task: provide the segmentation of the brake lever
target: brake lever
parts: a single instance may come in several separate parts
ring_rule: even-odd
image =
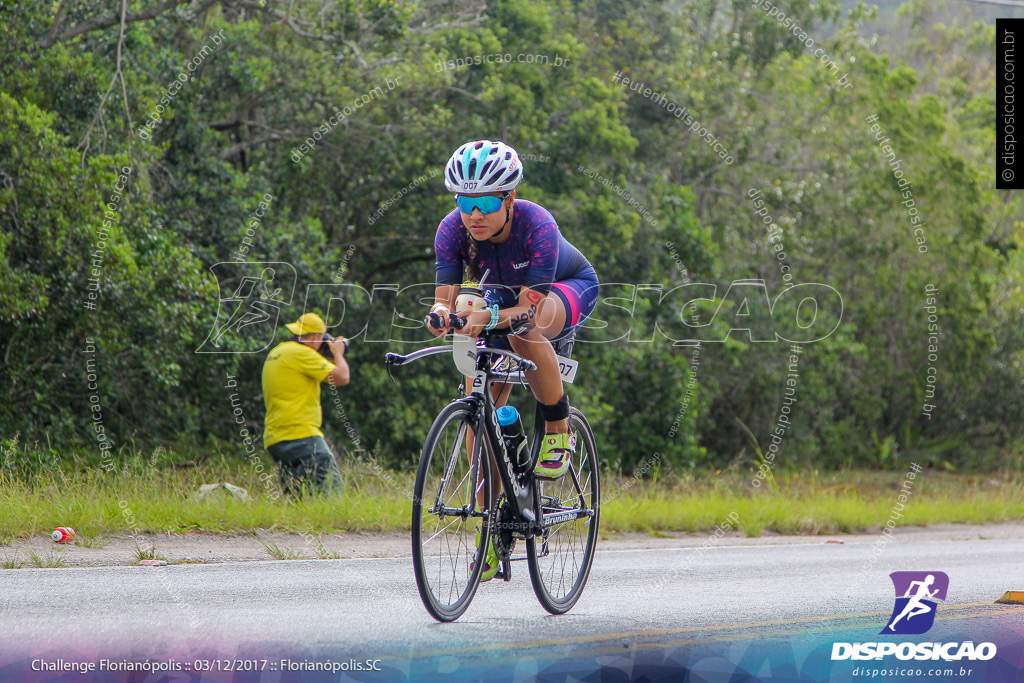
[[[385,357],[385,366],[390,380],[393,384],[397,386],[397,382],[394,377],[392,373],[392,369],[395,364],[394,357],[392,353],[387,353]]]

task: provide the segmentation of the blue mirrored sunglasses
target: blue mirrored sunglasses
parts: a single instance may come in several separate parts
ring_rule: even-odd
[[[504,200],[510,195],[507,193],[500,197],[489,195],[474,197],[470,197],[459,195],[455,195],[456,202],[460,211],[470,214],[478,207],[483,214],[489,214],[499,210]]]

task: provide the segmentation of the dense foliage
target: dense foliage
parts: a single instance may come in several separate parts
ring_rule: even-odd
[[[523,155],[526,180],[519,194],[551,209],[567,237],[594,262],[606,288],[593,320],[575,348],[582,375],[569,394],[591,416],[607,464],[621,468],[754,466],[765,457],[783,467],[889,466],[906,457],[972,468],[1016,465],[1022,436],[1020,391],[1024,380],[1019,195],[994,190],[993,27],[954,2],[906,2],[877,38],[869,11],[832,0],[787,2],[548,0],[531,1],[225,0],[36,3],[0,1],[0,379],[8,393],[0,408],[0,436],[105,458],[125,443],[206,447],[225,441],[243,457],[241,430],[261,431],[260,367],[275,325],[316,309],[351,340],[352,385],[323,391],[328,437],[346,457],[361,448],[402,467],[412,463],[432,416],[457,390],[455,371],[438,359],[410,368],[392,386],[381,362],[385,350],[413,348],[432,340],[419,325],[433,283],[433,229],[452,205],[437,172],[458,143],[484,137],[506,140]]]

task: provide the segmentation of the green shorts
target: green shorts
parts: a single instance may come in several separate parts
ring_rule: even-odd
[[[281,441],[271,445],[267,449],[279,468],[279,475],[283,491],[301,496],[304,491],[320,493],[341,491],[343,484],[341,472],[323,437],[319,436],[312,436],[307,438]]]

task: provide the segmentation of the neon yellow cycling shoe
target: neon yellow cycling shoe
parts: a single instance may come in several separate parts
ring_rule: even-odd
[[[497,573],[500,568],[500,564],[494,544],[494,539],[492,538],[485,556],[485,563],[481,575],[480,582],[490,581]],[[480,530],[476,530],[476,545],[478,548],[480,541]],[[471,572],[475,567],[475,561],[471,565]]]
[[[576,437],[575,433],[561,433],[557,434],[545,434],[542,446],[534,472],[536,478],[542,480],[556,480],[564,476],[568,471],[572,457],[575,453]]]

